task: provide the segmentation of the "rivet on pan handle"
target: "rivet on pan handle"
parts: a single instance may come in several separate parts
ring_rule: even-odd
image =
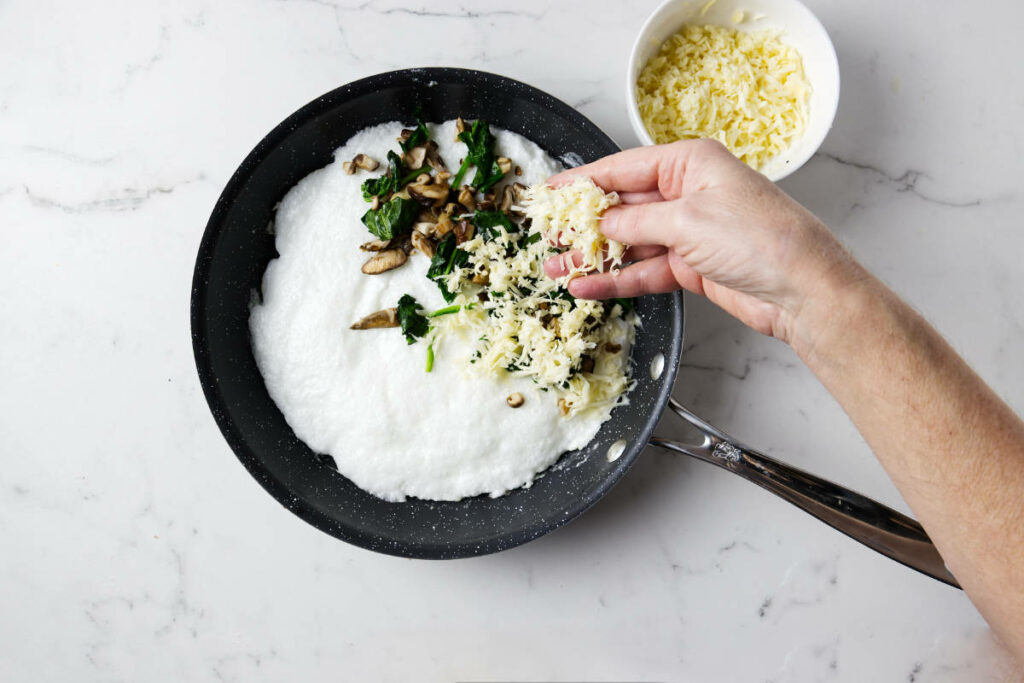
[[[860,494],[775,460],[740,443],[692,413],[671,397],[668,404],[673,412],[701,432],[704,438],[702,443],[694,445],[657,437],[650,439],[653,445],[691,456],[732,472],[774,493],[843,533],[884,555],[950,586],[960,587],[921,525],[917,521]]]

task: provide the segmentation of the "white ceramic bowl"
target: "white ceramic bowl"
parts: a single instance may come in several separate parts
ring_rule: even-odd
[[[839,100],[839,71],[835,50],[826,30],[809,9],[797,0],[717,0],[701,15],[706,0],[666,0],[646,21],[633,47],[627,71],[627,105],[632,126],[644,145],[654,145],[653,141],[641,118],[636,101],[636,84],[640,71],[667,38],[687,23],[719,25],[746,31],[769,29],[781,30],[783,40],[797,49],[803,58],[805,73],[812,90],[809,105],[808,125],[802,136],[785,151],[767,163],[760,171],[773,181],[780,180],[802,166],[818,149],[832,125]],[[748,18],[740,24],[733,24],[731,18],[736,10],[742,10]],[[757,20],[749,18],[763,14],[764,18]]]

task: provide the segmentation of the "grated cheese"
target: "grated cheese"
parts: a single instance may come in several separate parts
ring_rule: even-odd
[[[656,143],[663,144],[682,139],[713,138],[722,142],[741,160],[757,170],[790,145],[806,128],[810,87],[804,73],[802,58],[794,48],[781,41],[777,31],[746,32],[715,25],[688,25],[666,40],[641,71],[637,83],[637,104],[645,125]]]
[[[564,224],[571,212],[592,217],[590,230],[599,235],[597,224],[601,211],[618,199],[605,195],[588,179],[589,184],[602,198],[576,183],[548,195],[544,191],[534,192],[548,197],[554,210],[548,221],[532,220],[527,228],[511,232],[501,230],[488,240],[480,233],[458,246],[469,255],[466,266],[453,268],[445,283],[450,291],[459,292],[454,302],[461,305],[459,312],[438,319],[435,341],[452,334],[471,335],[476,347],[469,366],[479,373],[508,372],[514,376],[530,378],[553,395],[565,417],[593,410],[607,415],[615,406],[628,403],[627,393],[633,383],[628,379],[629,355],[639,318],[620,302],[573,299],[564,288],[569,276],[551,280],[543,271],[543,262],[558,251],[545,239],[542,225]],[[578,202],[561,202],[553,198],[559,193],[577,195]],[[487,278],[487,285],[472,284],[474,276]],[[578,240],[585,232],[576,230],[567,234]],[[594,367],[583,366],[587,357]],[[621,263],[621,249],[616,256]]]
[[[606,193],[587,176],[559,188],[552,188],[542,183],[533,185],[527,188],[522,208],[536,230],[551,242],[577,250],[582,254],[582,264],[570,269],[573,274],[595,270],[603,272],[605,260],[609,261],[612,270],[621,265],[626,245],[605,237],[600,230],[599,223],[603,212],[621,201],[616,192]]]

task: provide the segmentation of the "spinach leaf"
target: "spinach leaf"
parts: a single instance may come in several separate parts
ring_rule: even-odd
[[[429,139],[429,131],[419,115],[417,115],[417,124],[410,137],[406,140],[400,143],[402,150],[406,152],[415,147],[426,143]]]
[[[628,312],[632,311],[635,305],[635,298],[614,298],[612,301],[619,304],[623,310],[623,314],[630,313]]]
[[[420,210],[420,205],[415,200],[396,197],[381,205],[377,210],[368,210],[362,217],[362,221],[373,235],[382,240],[389,240],[409,231]]]
[[[542,238],[542,233],[530,233],[522,242],[522,246],[528,246],[540,241]]]
[[[478,232],[485,241],[489,241],[500,235],[499,228],[503,228],[506,233],[513,233],[517,228],[502,211],[476,211],[472,217],[472,221],[475,225]]]
[[[399,183],[406,174],[406,170],[400,157],[393,151],[389,151],[387,155],[387,169],[385,175],[367,180],[362,184],[362,194],[365,201],[370,202],[373,196],[383,197],[400,189]]]
[[[400,190],[422,173],[430,173],[431,169],[430,165],[425,165],[418,169],[408,169],[400,157],[394,151],[389,151],[387,156],[388,168],[386,175],[376,178],[365,180],[362,186],[362,192],[364,200],[370,202],[374,195],[383,198],[392,193]]]
[[[448,233],[437,246],[426,276],[435,281],[439,288],[446,302],[450,303],[455,299],[455,294],[449,290],[441,278],[446,275],[450,274],[454,267],[465,265],[468,261],[469,253],[457,248],[454,233]]]
[[[426,315],[429,318],[434,318],[455,313],[465,307],[461,305],[451,305],[434,311]],[[465,306],[466,309],[473,309],[473,304],[471,303]]]
[[[451,184],[454,189],[460,187],[466,172],[471,164],[477,168],[476,174],[471,184],[480,192],[486,192],[505,176],[500,169],[495,158],[493,149],[495,140],[486,121],[478,118],[471,127],[458,135],[459,139],[467,145],[467,153],[461,166]]]
[[[419,313],[419,305],[416,299],[410,295],[405,294],[398,300],[397,309],[397,317],[408,344],[413,344],[419,338],[427,334],[429,330],[429,324],[427,318]]]

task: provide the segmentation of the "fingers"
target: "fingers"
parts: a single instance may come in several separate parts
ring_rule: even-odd
[[[555,188],[568,183],[577,177],[588,176],[605,191],[634,192],[651,192],[659,189],[659,181],[671,180],[679,183],[691,157],[716,152],[713,148],[716,143],[706,140],[687,140],[670,144],[633,148],[608,156],[586,165],[564,171],[550,178],[547,183]]]
[[[648,192],[623,192],[619,193],[620,200],[624,204],[643,204],[658,201],[662,201],[665,199],[659,190],[655,190]]]
[[[561,172],[548,180],[549,185],[556,187],[569,183],[579,177],[589,177],[605,191],[640,192],[656,191],[658,187],[658,174],[659,162],[665,155],[666,146],[653,146],[629,149],[603,158],[595,162]]]
[[[616,297],[631,297],[645,294],[670,292],[679,289],[679,285],[671,267],[668,253],[638,262],[623,269],[616,274],[608,273],[594,274],[572,280],[569,284],[569,292],[576,297],[586,299],[604,299]]]
[[[613,207],[605,212],[600,223],[601,232],[610,238],[631,246],[650,245],[672,246],[679,241],[682,218],[681,204],[677,200],[624,205]]]
[[[568,274],[573,268],[577,268],[582,265],[582,254],[578,251],[574,250],[550,257],[545,261],[544,266],[546,274],[553,279]],[[638,261],[660,255],[665,252],[665,248],[657,245],[647,245],[628,248],[623,257],[623,262],[629,262]]]

